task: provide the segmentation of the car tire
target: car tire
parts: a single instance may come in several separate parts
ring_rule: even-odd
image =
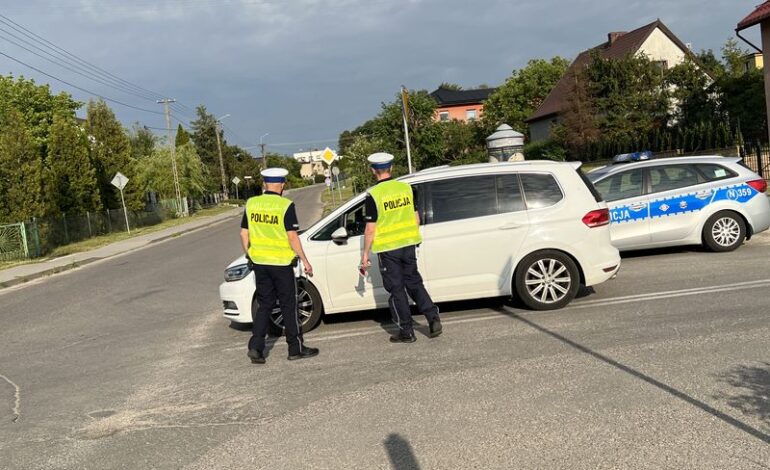
[[[298,309],[300,322],[302,333],[307,333],[317,326],[320,322],[322,316],[323,310],[322,300],[319,292],[308,280],[299,278],[297,281],[297,289]],[[280,309],[277,304],[271,314],[269,325],[269,335],[278,337],[284,334],[283,320],[280,316]],[[254,304],[253,312],[256,312],[256,298]]]
[[[704,226],[702,235],[704,246],[714,252],[727,252],[735,250],[742,244],[746,237],[746,225],[742,217],[737,213],[730,211],[720,211],[709,217]]]
[[[517,268],[514,281],[514,288],[520,300],[528,307],[534,310],[554,310],[562,308],[574,299],[580,287],[580,275],[578,267],[572,258],[562,252],[554,250],[544,250],[528,255],[522,259]]]

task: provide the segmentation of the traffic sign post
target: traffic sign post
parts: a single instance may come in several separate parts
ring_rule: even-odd
[[[231,181],[235,185],[236,191],[236,200],[239,199],[238,190],[238,186],[241,181],[236,175]]]
[[[121,199],[123,207],[126,226],[127,231],[130,235],[129,221],[127,215],[127,211],[125,203],[123,190],[128,182],[129,180],[126,176],[119,172],[117,172],[111,182],[112,185],[119,189],[121,195]]]
[[[331,168],[331,172],[334,177],[336,180],[337,188],[340,201],[342,201],[342,197],[340,184],[339,177],[340,169],[336,166],[335,166]]]
[[[329,189],[333,204],[334,202],[334,193],[332,185],[331,174],[331,168],[333,163],[338,157],[334,151],[327,147],[322,153],[321,156],[322,161],[327,164],[328,168],[324,170],[325,181],[327,186]],[[340,196],[340,203],[341,201],[341,194]]]

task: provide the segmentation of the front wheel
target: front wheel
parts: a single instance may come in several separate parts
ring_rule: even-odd
[[[713,215],[706,221],[703,231],[703,237],[704,245],[710,250],[716,252],[725,252],[732,251],[739,247],[743,242],[746,236],[746,226],[742,217],[735,213],[730,211],[721,211]]]
[[[515,275],[514,286],[518,296],[526,306],[534,310],[553,310],[562,308],[572,301],[578,292],[580,281],[579,271],[574,261],[564,253],[553,250],[545,250],[527,255],[520,263]]]
[[[322,315],[323,309],[322,301],[319,293],[315,287],[308,281],[301,278],[297,280],[297,304],[298,318],[302,333],[306,333],[316,327],[320,321]],[[272,336],[281,336],[284,332],[284,319],[279,306],[277,302],[270,315],[269,332]],[[257,303],[256,298],[253,303],[254,312],[256,312]]]

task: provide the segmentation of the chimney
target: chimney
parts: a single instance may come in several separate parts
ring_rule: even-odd
[[[616,40],[625,34],[627,33],[625,32],[611,32],[609,33],[608,34],[608,43],[610,46],[614,44]]]

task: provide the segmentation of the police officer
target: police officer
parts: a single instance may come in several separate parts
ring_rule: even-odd
[[[369,190],[365,202],[365,217],[366,223],[364,247],[361,263],[363,270],[370,265],[369,254],[370,250],[377,254],[384,287],[390,295],[389,306],[393,320],[398,325],[399,331],[389,339],[393,343],[410,343],[416,341],[407,293],[415,302],[419,311],[426,317],[429,323],[430,337],[437,337],[442,331],[438,308],[432,301],[424,286],[422,278],[418,272],[415,246],[422,242],[419,230],[419,216],[413,191],[410,185],[392,179],[391,173],[394,156],[386,153],[376,153],[368,157],[372,171],[379,182]]]
[[[305,255],[297,233],[299,226],[293,201],[281,196],[284,188],[288,171],[281,168],[270,168],[261,172],[266,189],[262,195],[248,198],[240,232],[243,249],[251,263],[256,283],[256,296],[258,303],[258,309],[253,322],[253,334],[248,344],[248,356],[253,364],[265,364],[264,347],[271,312],[277,299],[282,313],[288,347],[288,360],[311,358],[319,353],[318,349],[305,346],[298,319],[296,296],[296,281],[292,264],[296,255],[300,258],[306,274],[312,276],[313,270]]]

